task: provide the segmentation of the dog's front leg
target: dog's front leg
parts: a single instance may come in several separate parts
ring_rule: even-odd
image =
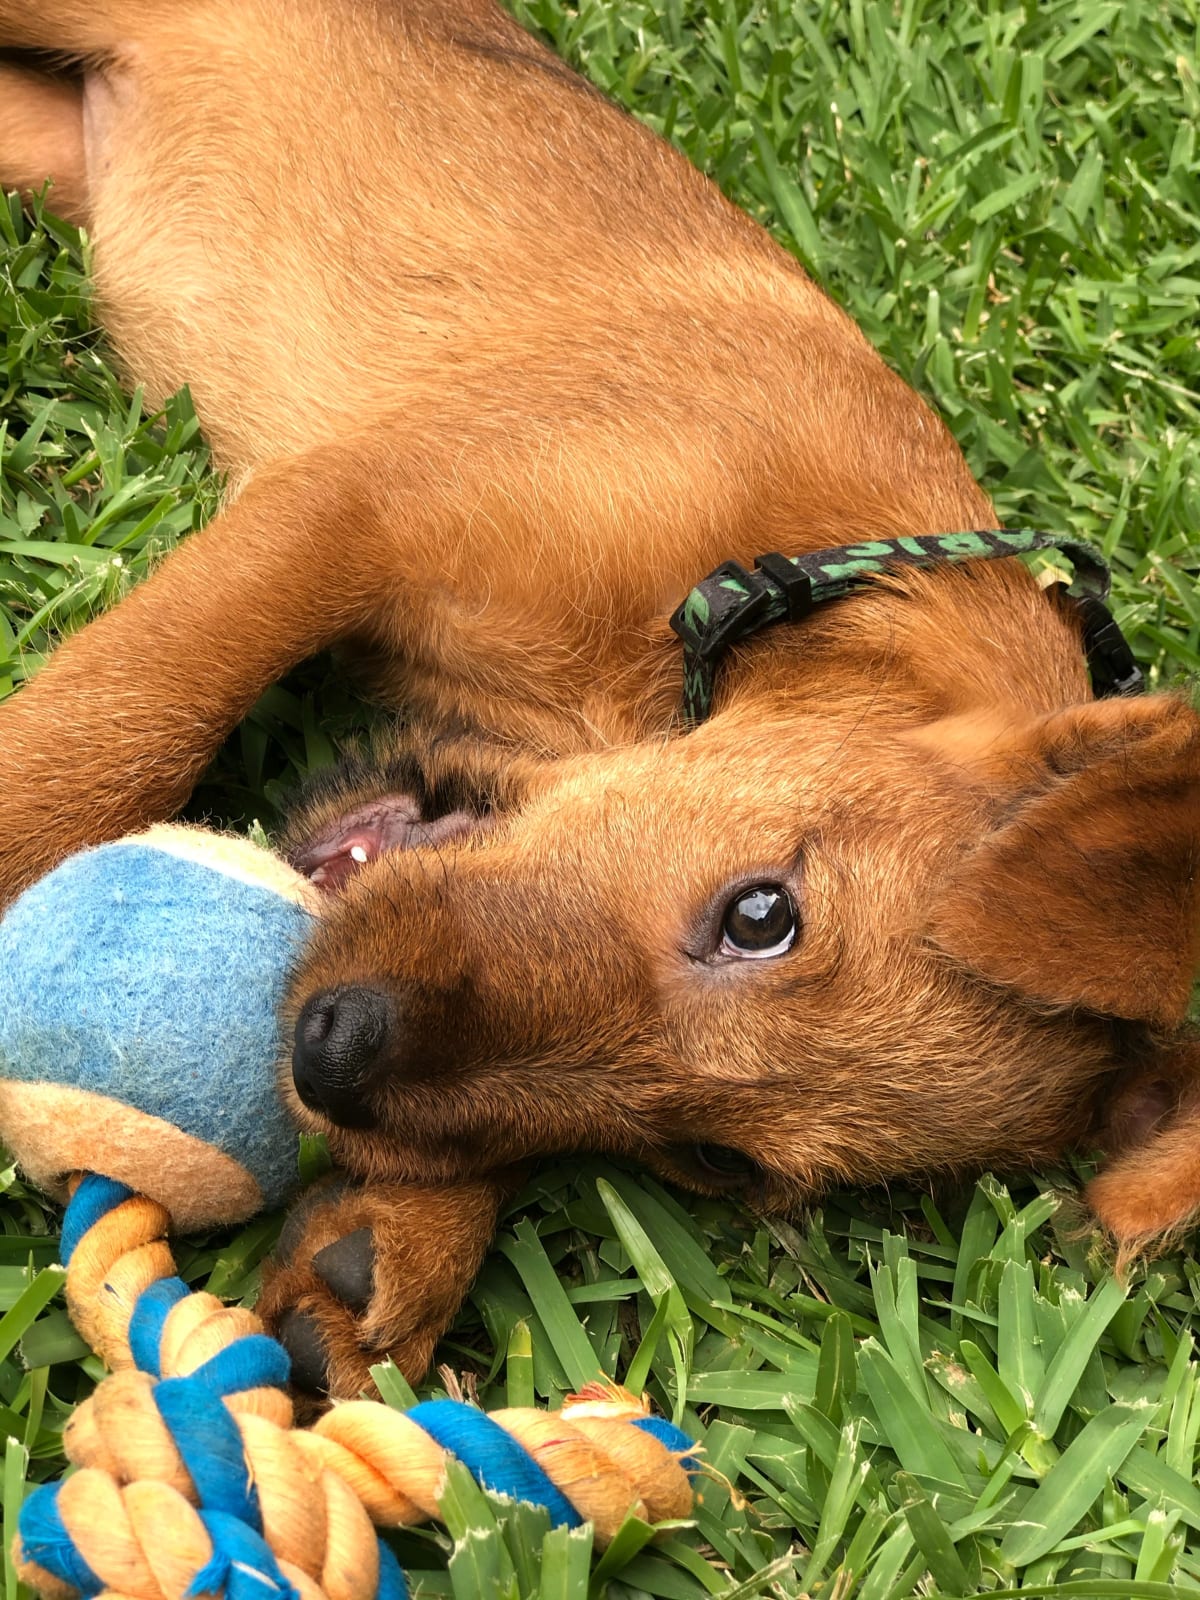
[[[365,596],[378,598],[387,581],[387,556],[375,547],[368,473],[343,452],[324,451],[265,467],[224,514],[182,546],[120,604],[62,644],[36,678],[0,708],[0,905],[68,854],[176,813],[222,740],[263,691],[290,667],[339,638],[369,626]]]
[[[373,1388],[369,1367],[390,1357],[410,1381],[418,1381],[429,1366],[437,1340],[454,1317],[477,1272],[493,1236],[499,1207],[520,1182],[517,1174],[501,1174],[483,1181],[436,1187],[336,1180],[303,1196],[287,1220],[258,1308],[271,1331],[284,1342],[293,1360],[293,1385],[308,1396],[345,1398]]]

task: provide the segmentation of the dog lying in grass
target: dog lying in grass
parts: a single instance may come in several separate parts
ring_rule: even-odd
[[[69,641],[0,715],[0,891],[8,898],[67,852],[175,813],[223,738],[266,687],[302,658],[336,644],[410,720],[395,744],[324,779],[293,818],[288,852],[330,895],[329,913],[290,992],[295,1048],[280,1075],[307,1126],[324,1131],[347,1180],[300,1203],[263,1300],[310,1390],[354,1393],[384,1351],[415,1378],[478,1268],[500,1204],[534,1157],[582,1149],[630,1155],[681,1184],[786,1209],[832,1184],[1050,1161],[1070,1145],[1101,1145],[1114,1157],[1088,1198],[1126,1250],[1184,1224],[1200,1202],[1200,1050],[1183,1025],[1200,946],[1200,720],[1177,697],[1092,698],[1083,610],[1014,560],[890,569],[852,596],[742,641],[720,665],[712,713],[684,731],[674,607],[719,563],[994,527],[996,517],[947,431],[785,253],[669,148],[605,101],[486,0],[178,0],[0,0],[0,181],[27,189],[54,178],[53,205],[91,230],[101,316],[127,373],[158,398],[189,382],[214,451],[238,490],[225,511],[122,603]]]

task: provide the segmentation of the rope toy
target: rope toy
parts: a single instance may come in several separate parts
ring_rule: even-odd
[[[21,1512],[13,1556],[20,1579],[49,1600],[76,1595],[168,1600],[187,1595],[226,1595],[231,1600],[402,1600],[409,1592],[395,1557],[374,1530],[435,1520],[447,1458],[462,1460],[482,1487],[545,1507],[555,1525],[593,1522],[598,1545],[609,1542],[629,1513],[654,1523],[690,1513],[695,1446],[684,1433],[618,1389],[598,1384],[569,1399],[558,1413],[513,1408],[486,1414],[458,1400],[428,1400],[403,1413],[371,1400],[338,1404],[307,1430],[293,1429],[286,1353],[252,1312],[190,1290],[175,1274],[165,1207],[120,1183],[92,1174],[80,1181],[63,1221],[67,1305],[78,1327],[112,1371],[69,1420],[63,1440],[74,1474],[32,1491]]]
[[[63,1440],[73,1475],[32,1491],[21,1512],[13,1557],[21,1579],[48,1600],[84,1595],[139,1600],[224,1595],[234,1600],[401,1600],[408,1590],[394,1555],[375,1530],[436,1519],[448,1459],[461,1460],[483,1487],[546,1507],[554,1524],[593,1522],[598,1545],[610,1540],[630,1512],[652,1523],[689,1515],[694,1445],[619,1389],[594,1384],[554,1414],[514,1408],[489,1415],[456,1400],[427,1401],[404,1414],[368,1400],[337,1405],[308,1430],[294,1429],[287,1354],[253,1313],[190,1290],[177,1275],[166,1232],[238,1221],[284,1198],[297,1179],[297,1133],[276,1091],[277,1001],[321,904],[307,880],[265,849],[198,829],[165,826],[69,859],[14,903],[0,923],[0,1134],[33,1181],[60,1193],[84,1170],[65,1213],[62,1242],[68,1307],[78,1328],[112,1372],[68,1421]]]

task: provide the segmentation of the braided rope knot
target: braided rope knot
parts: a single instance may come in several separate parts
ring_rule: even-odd
[[[400,1600],[409,1593],[395,1556],[375,1530],[436,1519],[448,1460],[461,1460],[484,1488],[546,1507],[555,1524],[593,1523],[597,1544],[607,1544],[630,1513],[652,1522],[682,1518],[691,1511],[694,1446],[685,1434],[618,1389],[594,1384],[552,1414],[516,1407],[488,1414],[457,1400],[426,1401],[402,1413],[370,1400],[337,1404],[309,1430],[296,1430],[287,1393],[288,1356],[253,1313],[190,1290],[175,1274],[164,1208],[112,1181],[89,1174],[79,1185],[63,1223],[68,1303],[75,1323],[112,1370],[68,1422],[63,1441],[74,1475],[34,1490],[23,1507],[14,1555],[20,1578],[49,1600],[107,1595],[146,1600],[221,1594],[236,1600]]]

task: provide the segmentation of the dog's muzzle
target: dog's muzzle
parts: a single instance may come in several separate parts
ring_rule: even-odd
[[[297,1094],[306,1106],[343,1128],[367,1128],[375,1123],[370,1094],[375,1074],[385,1055],[394,1024],[393,1002],[378,991],[351,985],[316,994],[304,1004],[295,1027],[293,1051],[293,1078]]]

